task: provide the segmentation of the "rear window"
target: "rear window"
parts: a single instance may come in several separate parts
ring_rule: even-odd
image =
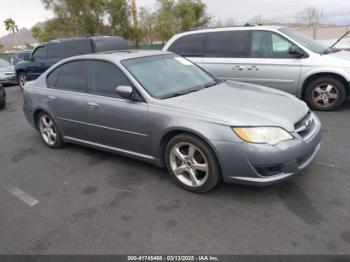
[[[204,51],[204,57],[221,57],[240,58],[247,57],[249,52],[249,38],[250,34],[249,31],[224,31],[220,32],[215,32],[207,33]]]
[[[170,51],[182,56],[192,57],[199,56],[203,56],[203,49],[205,37],[205,33],[201,33],[199,34],[194,34],[186,35],[176,40],[168,49]]]
[[[88,90],[87,79],[87,67],[88,65],[86,61],[72,61],[74,62],[69,62],[61,66],[59,67],[61,67],[57,81],[56,88],[59,89],[68,90],[78,92],[87,92]],[[54,82],[54,78],[53,76],[53,80]]]
[[[92,49],[90,40],[88,39],[78,39],[76,40],[64,41],[63,43],[64,53],[64,57],[68,57],[85,54],[92,53]]]
[[[59,67],[57,68],[48,75],[47,80],[47,84],[48,88],[55,88],[57,83],[57,81],[61,68],[62,67]]]

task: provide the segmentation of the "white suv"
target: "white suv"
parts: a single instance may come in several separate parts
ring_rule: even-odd
[[[350,52],[327,48],[310,38],[289,28],[273,26],[247,26],[196,30],[178,34],[171,38],[162,50],[171,51],[189,59],[220,78],[252,83],[279,89],[295,95],[305,100],[313,109],[322,110],[335,110],[342,106],[346,98],[350,93]]]

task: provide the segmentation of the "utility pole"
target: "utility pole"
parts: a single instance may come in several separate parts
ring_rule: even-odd
[[[131,0],[131,11],[134,25],[135,29],[137,26],[137,13],[136,0]]]

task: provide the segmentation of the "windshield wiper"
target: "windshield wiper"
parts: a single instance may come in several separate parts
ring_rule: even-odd
[[[219,84],[223,82],[223,80],[217,79],[213,82],[210,82],[204,85],[204,88],[208,88]]]
[[[323,54],[329,54],[331,51],[333,47],[334,47],[343,39],[350,33],[350,31],[348,31],[338,39],[335,43],[328,47],[323,51]]]
[[[180,92],[175,93],[165,97],[162,99],[166,99],[180,96],[195,92],[199,91],[200,90],[202,89],[200,88],[196,88],[198,89],[193,89],[187,90]]]

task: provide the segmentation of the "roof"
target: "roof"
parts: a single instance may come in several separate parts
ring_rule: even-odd
[[[239,26],[219,27],[207,28],[199,29],[195,29],[185,32],[178,34],[179,35],[183,35],[195,33],[201,33],[214,32],[223,31],[242,30],[246,30],[244,31],[253,30],[278,30],[284,26],[265,26],[267,25],[262,26],[258,25],[260,26]]]
[[[137,58],[142,57],[152,56],[159,55],[172,54],[171,52],[156,50],[123,50],[119,51],[110,51],[101,53],[97,53],[82,55],[72,57],[65,59],[65,61],[77,59],[103,59],[115,62],[118,62],[122,60]]]

